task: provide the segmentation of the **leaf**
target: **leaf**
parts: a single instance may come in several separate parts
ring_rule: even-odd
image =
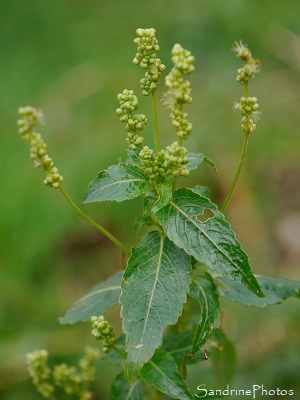
[[[139,246],[133,250],[127,266],[122,284],[122,292],[120,300],[122,306],[121,313],[123,320],[123,330],[126,334],[126,342],[128,354],[128,374],[130,380],[134,380],[143,364],[151,358],[156,348],[161,345],[163,332],[167,325],[176,323],[181,312],[189,290],[191,265],[189,257],[183,250],[179,249],[167,238],[155,230],[144,236]]]
[[[165,394],[173,399],[186,400],[190,400],[193,398],[189,392],[185,382],[182,377],[178,371],[177,365],[171,356],[166,352],[158,348],[152,358],[148,363],[144,365],[140,372],[141,378],[149,384],[153,385],[161,392]]]
[[[202,276],[198,276],[193,279],[190,291],[189,296],[195,299],[199,302],[201,307],[201,311],[200,322],[196,330],[191,351],[193,354],[197,352],[203,344],[205,344],[208,338],[212,333],[215,328],[219,327],[220,308],[218,296],[216,292],[216,288],[212,281],[207,277]]]
[[[206,198],[197,194],[190,190],[182,188],[175,192],[172,198],[167,205],[160,210],[156,214],[158,221],[169,237],[179,248],[183,248],[187,254],[194,256],[198,261],[217,271],[221,275],[242,283],[245,285],[258,296],[264,296],[256,280],[251,271],[247,255],[243,251],[240,244],[236,239],[235,233],[231,230],[229,225],[222,213],[218,211],[217,206],[212,203]],[[210,211],[215,216],[203,222],[199,220],[201,216],[206,210]]]
[[[141,382],[137,381],[131,386],[129,382],[125,379],[124,374],[124,372],[121,372],[115,379],[111,386],[111,395],[110,399],[113,400],[142,400],[143,398],[143,387]]]
[[[112,364],[118,365],[119,364],[124,363],[124,358],[118,352],[114,351],[110,351],[109,353],[103,353],[101,357],[101,359],[109,362]],[[118,348],[120,350],[125,353],[125,336],[123,333],[121,336],[117,337],[116,341],[116,345]]]
[[[168,333],[163,339],[162,349],[168,352],[169,356],[170,354],[174,360],[178,365],[182,364],[185,355],[191,353],[191,348],[194,335],[194,332],[190,331],[183,332]],[[195,358],[188,357],[186,362],[189,364],[194,364],[198,363],[203,360]]]
[[[83,202],[84,204],[103,201],[115,201],[120,202],[126,200],[132,199],[146,192],[151,189],[151,186],[147,180],[146,176],[141,169],[136,166],[128,164],[120,163],[121,164],[111,166],[106,170],[100,171],[97,177],[89,185],[84,195]]]
[[[213,373],[215,377],[218,387],[223,387],[231,383],[236,371],[237,363],[236,351],[234,345],[230,342],[222,331],[217,328],[214,332],[213,340],[218,343],[210,350],[211,356]]]
[[[204,197],[210,198],[211,192],[209,188],[210,187],[205,186],[197,185],[193,187],[192,186],[191,190],[196,193]]]
[[[142,215],[144,216],[141,216],[137,217],[134,223],[134,228],[137,232],[139,230],[144,226],[151,226],[157,224],[151,216]]]
[[[64,317],[59,318],[59,322],[62,324],[73,324],[80,321],[90,321],[91,316],[95,315],[98,316],[102,314],[110,308],[118,304],[119,297],[121,292],[121,283],[123,272],[119,271],[107,280],[93,287],[86,295],[75,302],[73,306],[69,309]]]
[[[218,173],[218,171],[212,159],[200,153],[188,153],[187,156],[189,160],[186,166],[188,170],[194,170],[203,162],[205,162],[212,166],[216,173]]]
[[[172,197],[172,193],[173,187],[172,183],[169,179],[165,178],[154,183],[155,188],[158,195],[158,199],[155,203],[153,207],[152,211],[154,214],[164,206],[168,203],[169,199]]]
[[[251,306],[264,307],[268,305],[281,303],[281,302],[290,297],[297,297],[300,292],[300,282],[270,277],[256,276],[257,280],[266,296],[263,298],[259,298],[242,285],[236,282],[233,282],[225,278],[219,278],[226,286],[226,290],[220,290],[220,294],[221,294],[230,300],[244,305]]]
[[[139,151],[135,150],[133,150],[127,149],[127,153],[129,157],[135,165],[140,166],[142,165],[142,161],[140,157],[139,156]]]

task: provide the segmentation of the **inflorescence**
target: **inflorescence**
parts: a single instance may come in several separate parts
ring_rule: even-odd
[[[113,331],[113,328],[108,322],[103,315],[98,316],[100,317],[94,316],[91,317],[92,329],[92,334],[96,340],[102,340],[103,346],[103,352],[105,353],[109,353],[116,343],[116,339],[115,335]]]
[[[19,129],[19,133],[23,140],[29,143],[31,147],[30,150],[30,156],[34,161],[35,167],[39,168],[43,171],[47,171],[47,176],[43,183],[46,185],[54,188],[58,188],[60,184],[63,180],[63,177],[59,174],[58,170],[54,165],[53,161],[47,153],[47,146],[42,137],[41,134],[34,132],[33,129],[37,124],[42,122],[42,113],[34,108],[29,106],[19,108],[19,114],[21,117],[18,121]]]
[[[244,63],[244,67],[237,69],[237,75],[236,80],[241,84],[245,86],[245,95],[241,97],[240,101],[234,104],[234,110],[239,110],[243,117],[242,116],[241,126],[245,134],[246,133],[252,133],[256,128],[256,123],[260,116],[259,105],[256,97],[248,97],[248,82],[250,78],[254,78],[256,74],[260,71],[260,61],[253,59],[252,55],[249,49],[240,41],[234,43],[232,49],[237,55]]]

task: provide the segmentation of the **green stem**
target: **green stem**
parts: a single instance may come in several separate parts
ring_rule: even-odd
[[[152,92],[152,99],[153,111],[154,123],[155,141],[155,148],[157,154],[160,150],[160,136],[159,131],[158,116],[157,105],[156,90],[155,90],[153,91]]]
[[[114,350],[115,351],[123,358],[125,359],[127,358],[127,354],[114,345],[111,346]]]
[[[223,204],[220,210],[223,214],[224,213],[231,198],[232,194],[234,190],[240,174],[244,161],[248,143],[249,136],[250,134],[249,132],[245,132],[244,135],[244,140],[241,154],[238,166],[234,177],[227,195]]]
[[[80,209],[76,206],[76,205],[71,199],[62,187],[61,184],[58,188],[62,194],[77,214],[79,216],[83,218],[87,221],[94,227],[102,233],[109,239],[117,246],[126,254],[130,257],[131,253],[130,250],[125,247],[125,245],[120,242],[120,241],[104,228],[87,215]]]

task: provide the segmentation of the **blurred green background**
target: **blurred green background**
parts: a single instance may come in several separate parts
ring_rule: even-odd
[[[117,106],[116,95],[125,88],[138,90],[142,71],[131,63],[136,50],[132,42],[137,27],[155,27],[161,47],[160,58],[170,68],[170,50],[176,41],[196,56],[196,73],[191,77],[194,101],[188,110],[195,131],[188,143],[189,151],[199,151],[213,158],[220,171],[218,176],[206,165],[192,175],[185,184],[206,184],[211,187],[213,201],[221,205],[237,163],[242,143],[240,117],[232,112],[233,102],[241,97],[242,89],[235,81],[236,69],[241,65],[230,49],[233,41],[242,39],[262,63],[261,73],[250,84],[250,94],[258,97],[263,115],[251,139],[245,167],[226,215],[249,255],[254,273],[299,280],[300,240],[300,162],[299,158],[300,148],[300,4],[299,0],[272,1],[168,0],[80,1],[2,0],[0,7],[1,55],[0,59],[1,167],[1,214],[0,367],[0,396],[2,400],[39,399],[28,379],[24,360],[26,352],[45,347],[51,352],[51,362],[77,360],[86,344],[93,344],[89,325],[60,326],[57,320],[88,289],[121,268],[121,255],[103,236],[79,220],[57,191],[44,187],[42,172],[33,169],[26,144],[18,138],[16,122],[18,106],[31,105],[44,109],[46,124],[42,130],[49,152],[65,179],[64,187],[78,205],[89,182],[102,169],[125,158],[125,132],[115,113]],[[239,365],[234,385],[246,388],[254,384],[299,390],[300,321],[299,302],[291,298],[283,304],[260,310],[222,302],[227,318],[226,330],[228,337],[237,345]],[[103,204],[86,208],[88,212],[129,246],[137,245],[139,238],[131,226],[140,209],[139,200],[117,204]],[[109,384],[117,370],[99,361],[96,387],[97,399],[108,399]],[[191,367],[189,383],[192,391],[200,384],[213,385],[211,368],[209,363]],[[175,139],[166,111],[160,106],[159,111],[164,146]],[[152,100],[140,96],[140,111],[149,114]],[[108,314],[116,329],[121,332],[117,308]],[[152,127],[150,121],[145,136],[152,145]]]

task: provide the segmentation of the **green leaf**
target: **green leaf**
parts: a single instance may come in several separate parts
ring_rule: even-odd
[[[188,153],[187,156],[189,160],[186,166],[188,170],[194,170],[203,162],[205,162],[212,166],[216,173],[218,173],[218,171],[212,159],[200,153]]]
[[[142,165],[142,161],[140,157],[139,156],[139,151],[135,150],[133,150],[127,149],[127,153],[129,157],[135,165],[140,166]]]
[[[234,345],[230,342],[222,331],[217,328],[214,332],[213,339],[217,344],[210,350],[211,356],[213,373],[218,387],[224,387],[228,384],[230,384],[235,374],[237,363],[236,351]]]
[[[204,197],[210,198],[211,192],[209,188],[210,187],[205,186],[197,185],[193,187],[192,186],[191,190],[196,193]]]
[[[205,344],[208,338],[212,333],[215,328],[219,327],[220,307],[215,285],[213,283],[208,277],[198,276],[193,279],[189,296],[195,299],[200,303],[201,309],[200,322],[196,330],[191,351],[193,354],[197,352],[203,344]]]
[[[145,215],[137,217],[134,223],[134,229],[137,231],[139,231],[142,227],[146,225],[147,226],[152,226],[156,224],[156,223],[152,217],[150,216]]]
[[[178,371],[177,365],[171,356],[166,352],[158,348],[152,358],[148,363],[144,365],[140,372],[141,378],[148,383],[154,386],[161,392],[173,399],[186,400],[190,400],[193,398],[189,392],[185,382],[182,377]]]
[[[186,300],[190,282],[191,265],[189,256],[182,250],[178,248],[167,238],[155,230],[144,236],[139,246],[133,250],[127,266],[122,284],[122,292],[120,300],[122,306],[121,313],[123,320],[123,330],[126,334],[126,342],[128,354],[128,374],[130,380],[134,380],[143,364],[151,358],[156,348],[161,345],[163,330],[170,324],[175,324],[182,311],[183,304]]]
[[[263,298],[259,298],[242,285],[236,282],[233,282],[225,278],[219,278],[226,286],[225,290],[220,290],[220,293],[228,299],[234,302],[240,303],[244,305],[251,306],[264,307],[268,305],[280,303],[286,299],[292,297],[297,297],[300,292],[300,282],[270,277],[256,276],[257,280],[266,296]]]
[[[153,207],[152,211],[154,214],[164,206],[168,203],[169,200],[172,196],[173,185],[171,181],[169,179],[165,178],[154,183],[155,188],[158,195],[158,199],[155,203]]]
[[[98,176],[90,183],[84,195],[83,204],[104,201],[115,201],[120,202],[126,200],[132,199],[146,192],[152,188],[148,181],[146,176],[141,169],[136,166],[128,164],[120,163],[121,164],[110,166],[107,170],[99,172]]]
[[[255,278],[252,273],[247,256],[242,249],[240,244],[236,239],[235,234],[221,212],[219,212],[216,205],[212,203],[206,198],[195,193],[191,190],[182,188],[175,192],[172,198],[167,205],[160,210],[156,214],[158,221],[165,231],[170,239],[179,247],[184,249],[186,253],[193,256],[200,262],[215,270],[221,275],[242,283],[245,285],[258,296],[264,296]],[[214,216],[205,220],[200,219],[205,211],[209,211]]]
[[[111,395],[110,399],[113,400],[142,400],[143,398],[143,387],[141,382],[137,381],[131,386],[129,382],[125,379],[124,374],[124,372],[121,372],[115,379],[111,386]]]
[[[98,316],[102,314],[110,308],[118,304],[119,297],[121,292],[121,284],[123,272],[119,271],[107,280],[93,287],[85,296],[81,298],[69,309],[64,317],[59,318],[59,322],[62,324],[73,324],[80,321],[90,321],[91,316]]]
[[[162,349],[166,351],[171,355],[174,360],[178,365],[182,364],[185,355],[191,353],[191,348],[194,335],[194,332],[190,331],[183,332],[176,332],[167,334],[163,339]],[[194,364],[198,363],[202,361],[201,359],[193,358],[189,357],[186,362],[189,364]]]
[[[109,362],[112,364],[118,365],[122,363],[123,365],[124,363],[124,358],[118,352],[114,351],[110,351],[109,353],[104,353],[102,354],[101,359]],[[125,353],[125,336],[123,333],[121,336],[117,337],[116,342],[116,347],[124,353]]]

